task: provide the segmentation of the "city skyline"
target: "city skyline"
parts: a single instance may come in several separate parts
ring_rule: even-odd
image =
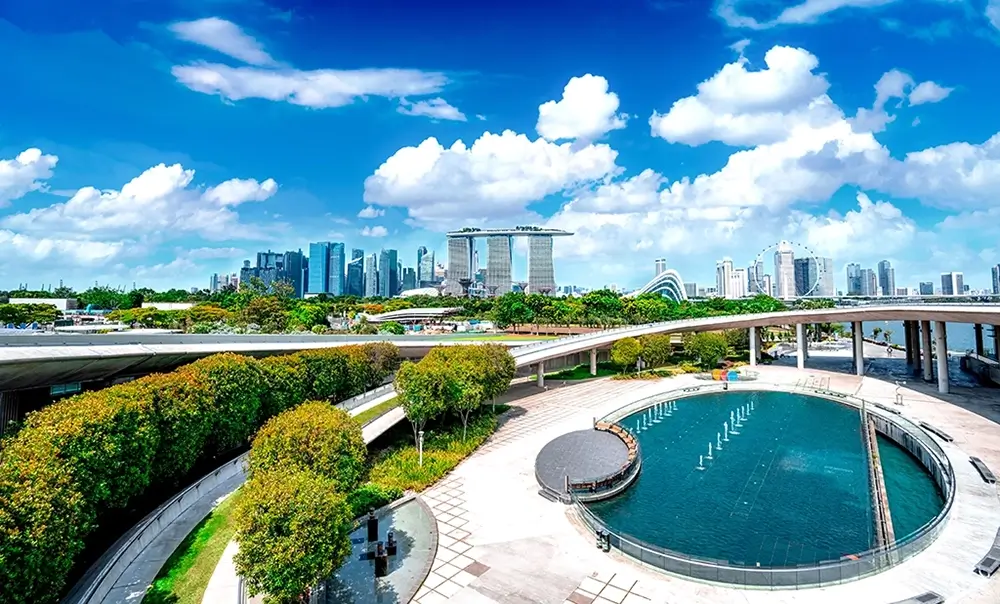
[[[846,264],[891,261],[898,283],[940,282],[940,273],[962,269],[966,283],[989,287],[1000,252],[996,200],[1000,119],[990,108],[1000,86],[986,68],[1000,52],[998,23],[980,9],[961,11],[958,3],[835,2],[777,19],[755,4],[643,2],[596,6],[566,28],[561,9],[514,4],[500,17],[471,5],[460,14],[403,5],[395,10],[406,30],[381,31],[376,9],[365,4],[346,14],[315,4],[280,12],[266,0],[247,6],[169,2],[162,5],[111,0],[86,9],[70,4],[56,11],[31,3],[0,11],[0,49],[24,59],[2,66],[11,93],[0,98],[0,115],[18,115],[5,123],[0,152],[0,245],[0,277],[12,283],[135,283],[154,288],[204,286],[196,276],[231,271],[258,250],[290,250],[318,241],[341,241],[347,249],[427,247],[440,260],[448,254],[444,234],[457,227],[528,223],[573,231],[573,241],[553,241],[558,285],[640,287],[657,257],[692,281],[710,283],[713,260],[727,255],[746,268],[762,245],[781,239],[800,241],[833,260],[836,289],[846,289]],[[455,54],[463,25],[488,19],[496,35]],[[538,39],[538,49],[506,53],[511,40]],[[861,43],[845,50],[844,35]]]

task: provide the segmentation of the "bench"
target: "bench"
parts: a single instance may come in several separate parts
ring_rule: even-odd
[[[942,440],[946,442],[953,442],[955,439],[945,432],[926,422],[922,421],[918,424],[926,430],[937,436]]]
[[[988,553],[981,559],[974,569],[975,573],[986,577],[990,577],[1000,569],[1000,530],[998,530],[992,546]]]
[[[901,415],[901,412],[897,409],[892,408],[887,406],[880,403],[873,403],[874,406],[880,409],[896,415]]]
[[[934,592],[929,591],[913,597],[893,603],[894,604],[942,604],[946,601],[942,596]]]
[[[969,458],[971,463],[976,469],[987,484],[997,484],[997,479],[993,472],[992,472],[980,458],[973,456]]]

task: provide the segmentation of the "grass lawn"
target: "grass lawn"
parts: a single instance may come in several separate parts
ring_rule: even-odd
[[[356,422],[363,426],[398,406],[400,403],[398,396],[393,398],[379,404],[355,416],[353,416]]]
[[[222,502],[200,523],[187,536],[165,563],[142,602],[146,604],[201,604],[208,583],[226,547],[234,536],[235,528],[232,518],[232,510],[241,491],[237,491]]]
[[[569,380],[580,380],[591,379],[597,377],[603,377],[612,376],[620,373],[620,370],[610,363],[599,363],[597,369],[597,376],[591,376],[589,364],[579,365],[575,367],[561,370],[557,372],[546,374],[546,379]]]

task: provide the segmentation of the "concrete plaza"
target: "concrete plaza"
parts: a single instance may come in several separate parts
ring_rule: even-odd
[[[941,443],[954,467],[958,486],[955,506],[940,536],[925,551],[882,573],[842,585],[796,591],[747,590],[695,582],[647,568],[617,552],[601,553],[569,507],[540,498],[533,470],[534,459],[544,445],[560,434],[589,427],[594,419],[632,401],[701,382],[689,375],[657,382],[598,380],[566,385],[550,381],[550,389],[514,402],[516,410],[488,443],[441,482],[421,495],[435,513],[441,537],[432,570],[414,600],[419,604],[447,602],[478,604],[564,603],[589,604],[656,602],[701,604],[735,602],[811,603],[891,603],[934,590],[949,601],[982,604],[1000,602],[1000,576],[989,580],[972,573],[973,565],[986,553],[1000,524],[1000,500],[995,487],[984,484],[967,459],[975,454],[992,467],[1000,470],[1000,391],[954,387],[949,395],[938,395],[934,386],[917,383],[903,388],[903,416],[929,422],[954,436],[955,443]],[[816,369],[803,371],[784,367],[759,367],[762,382],[827,388],[891,406],[897,389],[891,382]]]

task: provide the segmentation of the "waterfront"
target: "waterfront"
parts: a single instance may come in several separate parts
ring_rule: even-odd
[[[972,324],[964,323],[946,323],[946,330],[947,342],[949,351],[964,353],[975,348],[974,328]],[[864,323],[864,333],[866,337],[871,337],[873,328],[877,327],[884,331],[889,329],[892,333],[891,341],[901,346],[905,344],[904,324],[900,321],[872,321]],[[984,326],[983,338],[986,355],[991,357],[995,355],[991,326]],[[845,329],[850,330],[850,326],[845,324]]]

